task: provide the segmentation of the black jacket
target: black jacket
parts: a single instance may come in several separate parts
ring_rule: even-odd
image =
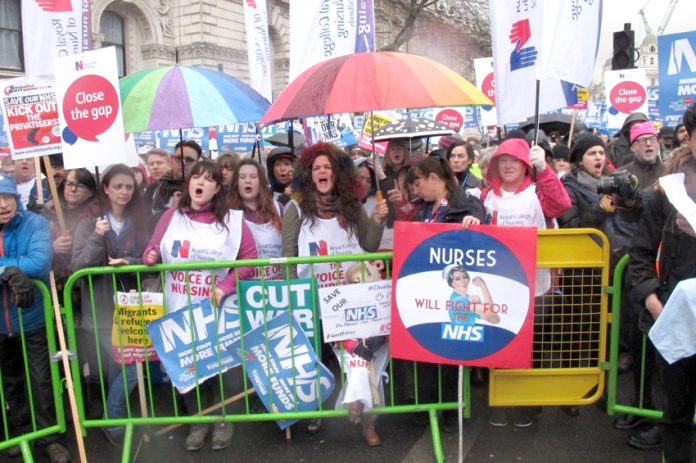
[[[464,217],[470,215],[476,217],[484,224],[485,218],[485,210],[483,205],[479,199],[458,187],[455,191],[450,191],[447,196],[448,204],[443,214],[443,219],[439,222],[446,223],[461,223]],[[433,202],[426,202],[417,211],[413,221],[418,222],[423,222],[427,211],[433,207]]]
[[[676,210],[670,203],[663,192],[657,191],[644,205],[644,210],[632,242],[628,274],[631,290],[636,299],[644,302],[646,297],[654,292],[664,305],[678,283],[682,280],[696,277],[696,239],[682,232],[676,225]],[[639,321],[641,329],[646,330],[654,323],[652,317],[642,304]],[[656,266],[656,260],[658,256],[659,249],[659,275]]]

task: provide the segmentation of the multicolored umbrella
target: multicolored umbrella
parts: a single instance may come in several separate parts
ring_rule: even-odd
[[[120,79],[120,90],[125,132],[131,133],[158,130],[206,127],[239,122],[258,121],[268,109],[271,103],[246,84],[226,74],[201,68],[176,65],[152,70],[141,71]]]
[[[375,142],[403,138],[413,139],[411,138],[422,138],[436,136],[451,135],[455,132],[444,124],[425,118],[410,118],[397,121],[384,126],[377,130],[374,134],[374,138]]]
[[[422,108],[448,106],[483,105],[492,105],[491,100],[455,71],[427,57],[395,52],[365,52],[333,58],[319,63],[305,71],[286,87],[261,120],[262,124],[278,121],[317,115],[405,108]]]

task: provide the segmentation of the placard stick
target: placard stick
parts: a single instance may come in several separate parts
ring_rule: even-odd
[[[148,416],[144,379],[143,366],[142,362],[136,361],[136,369],[137,381],[141,414],[142,418],[147,418]],[[144,442],[149,442],[150,440],[149,436],[146,432],[143,436]]]
[[[34,161],[35,175],[36,179],[37,195],[38,204],[44,204],[44,197],[41,179],[41,172],[39,158],[35,156]]]
[[[49,279],[52,302],[59,343],[61,358],[68,394],[73,423],[80,460],[83,463],[87,462],[85,449],[74,390],[74,386],[69,361],[69,353],[65,338],[58,294],[54,273],[52,269],[49,273]],[[44,163],[46,170],[50,190],[55,203],[60,207],[59,201],[50,161],[47,156],[43,156]],[[43,189],[40,176],[40,165],[38,157],[34,158],[36,173],[36,181],[38,197],[38,203],[43,205],[44,201]],[[61,209],[61,214],[59,220],[59,224],[62,234],[66,231],[65,225]]]
[[[253,387],[231,397],[220,403],[207,408],[192,416],[201,416],[206,415],[227,405],[243,398],[247,395],[249,395],[256,392]],[[178,428],[184,424],[180,423],[178,424],[174,424],[161,429],[155,433],[155,436],[159,436],[166,433]]]
[[[48,156],[42,156],[43,161],[46,172],[49,189],[55,210],[60,230],[61,235],[67,234],[67,229],[62,208],[62,204],[58,195],[57,188],[53,174],[53,170]],[[37,188],[41,189],[43,188],[39,187]]]
[[[573,110],[572,113],[571,122],[568,140],[568,145],[566,146],[570,147],[572,142],[574,129],[575,124],[577,115],[576,110]]]

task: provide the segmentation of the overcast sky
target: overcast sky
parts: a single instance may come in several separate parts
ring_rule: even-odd
[[[602,65],[611,56],[613,32],[623,30],[623,23],[631,23],[635,34],[635,44],[639,46],[647,33],[642,19],[638,12],[641,8],[645,9],[646,18],[653,32],[656,33],[665,15],[669,0],[604,0],[604,7],[599,54],[595,69],[595,80],[601,79]],[[663,35],[696,30],[696,0],[678,0],[677,4],[665,29]]]

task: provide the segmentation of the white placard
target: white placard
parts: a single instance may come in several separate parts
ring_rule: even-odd
[[[64,163],[66,169],[71,169],[127,162],[123,122],[121,114],[116,52],[115,47],[109,47],[56,59],[55,89],[58,100]]]
[[[390,334],[391,314],[391,280],[382,280],[381,281],[322,288],[318,288],[322,321],[324,342],[332,342],[350,339],[358,339]]]
[[[696,230],[696,203],[689,197],[684,183],[685,173],[676,173],[659,178],[659,183],[665,192],[669,201],[675,208],[678,212],[682,214],[694,230]]]

